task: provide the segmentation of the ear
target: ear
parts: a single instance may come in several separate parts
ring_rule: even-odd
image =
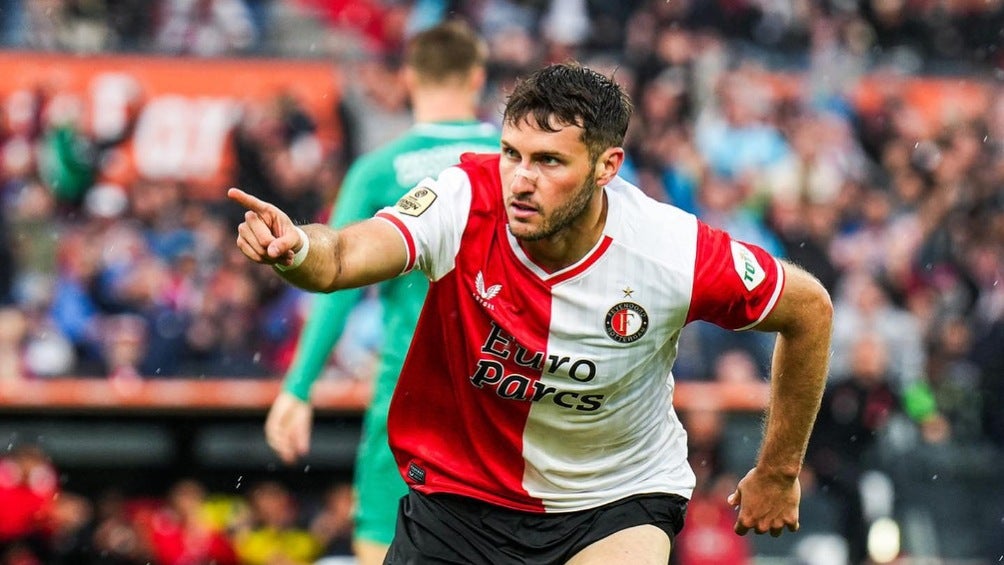
[[[487,71],[482,67],[476,67],[469,72],[469,84],[472,91],[479,94],[484,88],[487,80]]]
[[[414,91],[418,83],[418,78],[417,74],[413,68],[407,66],[403,66],[400,72],[400,75],[403,80],[405,86],[409,92]]]
[[[596,164],[596,174],[595,178],[596,182],[599,186],[604,186],[618,174],[619,170],[625,159],[625,153],[623,147],[612,147],[605,150],[598,158]]]

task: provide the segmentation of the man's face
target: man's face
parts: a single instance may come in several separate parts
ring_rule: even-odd
[[[500,172],[510,232],[517,238],[526,241],[538,241],[556,235],[575,223],[600,194],[596,178],[596,165],[590,157],[587,148],[581,140],[582,128],[578,126],[565,126],[555,133],[540,129],[533,118],[514,124],[503,125]]]

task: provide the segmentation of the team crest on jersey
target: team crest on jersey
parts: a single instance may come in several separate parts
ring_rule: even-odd
[[[735,269],[747,290],[751,291],[761,284],[766,279],[766,274],[754,255],[747,247],[740,243],[732,240],[731,248]]]
[[[396,204],[397,210],[406,215],[417,217],[426,211],[433,203],[437,199],[437,194],[431,189],[427,187],[419,185],[400,198]]]
[[[632,343],[644,336],[647,331],[649,322],[647,313],[639,304],[632,302],[621,302],[609,309],[606,315],[605,321],[606,333],[612,339],[620,343]]]

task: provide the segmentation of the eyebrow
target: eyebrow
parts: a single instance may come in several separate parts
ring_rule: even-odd
[[[528,155],[533,159],[547,158],[548,157],[568,160],[570,156],[564,153],[556,151],[538,151],[536,152],[532,152]],[[503,149],[510,149],[515,151],[518,153],[523,153],[503,139],[501,145]]]

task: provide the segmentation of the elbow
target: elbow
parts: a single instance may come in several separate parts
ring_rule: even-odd
[[[826,328],[831,328],[834,315],[834,307],[829,293],[822,285],[817,283],[819,289],[814,294],[809,307],[811,309],[810,316],[825,324]]]
[[[832,331],[834,308],[831,298],[827,290],[817,280],[806,277],[800,280],[800,284],[792,287],[788,302],[792,307],[780,322],[779,331],[789,337],[804,336],[814,336],[828,340]]]
[[[338,274],[339,269],[336,268],[333,273],[326,273],[324,277],[319,277],[317,287],[313,292],[327,293],[331,293],[345,288],[345,286],[341,284]]]
[[[330,293],[346,288],[342,281],[343,261],[343,252],[341,239],[333,229],[318,229],[311,233],[315,241],[313,244],[318,251],[319,259],[316,271],[316,286],[312,291],[323,293]]]
[[[834,307],[830,295],[821,284],[817,283],[816,288],[804,299],[804,307],[799,318],[800,332],[813,336],[817,339],[827,343],[831,340],[834,312]]]
[[[811,284],[805,286],[802,298],[802,307],[798,317],[799,321],[817,330],[825,330],[826,335],[829,335],[832,328],[834,313],[834,307],[829,293],[818,280],[812,280]]]

